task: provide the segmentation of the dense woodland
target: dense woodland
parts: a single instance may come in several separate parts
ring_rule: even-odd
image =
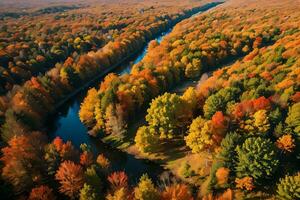
[[[148,8],[134,10],[132,18],[126,19],[120,18],[125,21],[130,25],[120,25],[120,32],[112,22],[116,23],[121,20],[111,12],[112,19],[116,18],[117,22],[111,21],[100,22],[112,27],[113,31],[105,34],[111,37],[112,41],[110,41],[104,46],[98,50],[82,54],[75,52],[70,56],[65,55],[64,51],[58,50],[64,57],[64,62],[59,62],[42,75],[36,76],[29,75],[30,80],[26,81],[23,85],[14,87],[10,93],[1,97],[1,109],[3,122],[2,139],[7,142],[12,136],[24,134],[30,130],[41,130],[50,112],[54,112],[59,105],[78,91],[86,83],[118,65],[141,49],[147,41],[163,31],[165,31],[173,24],[185,18],[202,9],[201,4],[195,7],[189,6],[172,6],[172,4],[167,8],[164,6],[156,8],[153,6]],[[88,22],[89,16],[87,19],[83,18],[84,21],[80,23],[80,17],[75,24],[79,29],[83,29],[83,34],[87,30],[94,30],[88,25],[93,22]],[[87,45],[84,38],[77,37],[74,41],[79,41],[76,47],[80,48]],[[153,12],[159,13],[153,18]],[[83,23],[88,27],[79,26]],[[91,12],[95,12],[92,8]],[[57,47],[62,48],[63,45]],[[132,10],[130,6],[128,9]],[[62,21],[67,20],[63,18]],[[87,35],[88,38],[93,39]]]
[[[159,4],[151,1],[138,4],[106,4],[59,12],[41,13],[38,18],[28,15],[15,18],[7,17],[1,21],[0,27],[1,103],[2,119],[1,136],[3,145],[1,159],[1,197],[37,200],[41,199],[120,200],[136,200],[249,199],[300,199],[300,48],[300,2],[287,0],[281,1],[271,0],[253,1],[229,0],[218,7],[197,16],[190,17],[209,1],[164,1]],[[97,88],[89,89],[78,113],[81,121],[89,128],[89,134],[97,140],[109,138],[121,145],[124,151],[162,164],[175,175],[176,181],[164,180],[155,184],[145,173],[135,185],[129,184],[128,177],[124,171],[112,172],[110,161],[102,154],[96,156],[90,146],[83,144],[77,150],[72,144],[57,137],[52,141],[48,141],[45,129],[49,114],[55,112],[62,103],[89,81],[118,65],[124,60],[137,52],[151,39],[177,22],[171,33],[159,43],[155,40],[150,42],[147,53],[143,60],[133,66],[130,73],[119,76],[113,73],[108,74]],[[212,72],[208,79],[199,81],[197,87],[188,87],[182,95],[168,91],[187,81],[196,80],[205,72]],[[129,128],[142,114],[146,112],[144,124],[133,132]]]

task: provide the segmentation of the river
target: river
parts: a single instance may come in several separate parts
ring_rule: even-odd
[[[129,179],[132,184],[137,183],[140,176],[146,173],[154,180],[157,180],[157,175],[161,174],[165,170],[157,164],[145,160],[137,159],[133,156],[116,149],[112,148],[108,145],[102,142],[98,139],[91,137],[87,134],[88,130],[81,122],[78,115],[81,103],[86,95],[87,90],[86,90],[79,93],[75,98],[68,101],[60,108],[60,112],[53,116],[51,122],[49,124],[50,140],[58,136],[65,141],[71,141],[73,145],[79,148],[80,144],[85,143],[90,145],[95,155],[102,153],[109,159],[112,165],[112,171],[119,171],[123,170],[129,175]],[[146,47],[142,50],[140,54],[136,55],[133,59],[121,66],[116,68],[113,72],[121,75],[126,73],[130,73],[132,65],[137,63],[143,59],[147,52],[149,42]],[[163,32],[160,36],[155,39],[160,43],[164,36],[168,35],[172,29],[170,29],[166,32]],[[97,87],[102,80],[100,80],[92,86]]]
[[[91,137],[87,134],[88,131],[86,127],[80,122],[78,114],[80,107],[80,105],[86,95],[88,88],[80,92],[73,98],[62,105],[59,110],[51,119],[48,124],[49,130],[49,137],[52,139],[58,136],[65,141],[71,141],[75,147],[79,147],[83,143],[90,145],[95,155],[102,153],[110,160],[113,171],[119,171],[123,170],[128,174],[131,185],[138,182],[140,176],[146,173],[155,181],[158,181],[158,176],[164,172],[164,169],[159,165],[147,160],[137,159],[134,156],[113,148],[103,143],[98,139]],[[113,70],[114,73],[121,75],[130,72],[132,65],[141,61],[147,53],[148,43],[142,51],[130,60]],[[164,32],[156,38],[155,38],[159,44],[164,37],[168,35],[173,29],[169,29],[168,31]],[[90,87],[96,87],[103,81],[100,78],[99,81]],[[200,12],[192,16],[193,17],[202,12]]]

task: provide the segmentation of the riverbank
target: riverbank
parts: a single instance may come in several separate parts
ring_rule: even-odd
[[[118,74],[122,74],[129,73],[132,65],[142,60],[147,52],[147,43],[144,48],[145,49],[140,50],[138,55],[134,55],[124,58],[126,63],[116,64],[112,69],[108,69],[97,77],[91,80],[78,89],[62,102],[60,104],[56,109],[58,112],[53,113],[49,120],[48,129],[50,140],[58,136],[62,138],[65,141],[70,141],[77,147],[79,147],[81,143],[85,143],[91,146],[91,149],[97,154],[102,153],[111,161],[113,170],[118,171],[124,170],[135,183],[142,174],[147,173],[152,178],[154,182],[158,181],[159,174],[162,174],[165,169],[156,163],[148,160],[135,158],[135,156],[131,154],[127,154],[126,151],[121,151],[120,148],[115,148],[115,145],[111,145],[103,143],[97,139],[90,137],[87,133],[88,131],[86,127],[80,122],[78,114],[81,102],[86,94],[86,88],[91,87],[98,87],[100,82],[102,81],[102,77],[107,73],[112,71]],[[164,36],[168,35],[171,31],[170,27],[164,32],[157,35],[155,39],[160,42]],[[210,4],[202,9],[207,9],[214,4]],[[138,118],[143,120],[144,116]]]
[[[125,62],[129,63],[131,60],[131,58],[137,56],[140,51],[144,52],[148,45],[147,44],[152,40],[156,38],[165,33],[170,33],[171,27],[183,20],[189,18],[209,9],[214,7],[224,2],[212,2],[200,7],[195,8],[191,11],[187,13],[182,17],[179,19],[174,20],[169,22],[167,27],[157,34],[152,36],[154,37],[149,40],[147,40],[141,49],[138,49],[127,56],[119,60],[119,61],[108,68],[103,70],[100,74],[89,80],[83,85],[78,88],[71,93],[64,97],[61,101],[56,104],[54,108],[54,112],[55,112],[65,103],[81,91],[85,89],[98,80],[114,70]],[[138,62],[139,61],[143,58],[138,58]],[[123,70],[128,72],[128,69]],[[126,63],[125,66],[127,66]]]

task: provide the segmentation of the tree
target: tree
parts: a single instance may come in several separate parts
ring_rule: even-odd
[[[102,169],[107,170],[109,169],[110,165],[111,165],[109,160],[102,154],[98,155],[96,162],[97,162],[97,163]]]
[[[188,87],[190,88],[187,88],[181,98],[186,101],[188,105],[189,105],[191,110],[194,111],[196,110],[198,102],[198,99],[197,94],[194,88],[192,87]]]
[[[132,200],[133,198],[131,194],[129,194],[128,190],[125,188],[123,187],[113,192],[113,194],[111,194],[107,195],[106,199],[109,200]]]
[[[124,137],[126,133],[127,127],[124,117],[124,113],[120,105],[116,105],[115,108],[112,104],[107,107],[105,116],[106,124],[105,122],[106,131],[108,134],[112,134],[117,136]]]
[[[147,121],[149,125],[158,129],[161,138],[172,138],[185,127],[192,115],[191,110],[187,109],[186,102],[179,97],[179,96],[175,94],[166,93],[163,95],[158,97],[151,102],[150,107],[147,111],[146,121]]]
[[[60,186],[59,190],[66,195],[73,199],[77,197],[78,197],[80,191],[84,184],[84,172],[81,166],[74,163],[75,162],[69,161],[64,161],[60,166],[55,175],[55,179],[59,181],[60,185]]]
[[[291,106],[289,109],[288,115],[285,121],[285,122],[288,126],[288,127],[292,129],[295,134],[297,134],[298,137],[300,137],[300,102]]]
[[[170,186],[167,186],[163,192],[162,192],[161,196],[161,200],[193,200],[193,197],[187,185],[183,184],[174,184]]]
[[[186,66],[185,71],[185,76],[189,78],[195,78],[200,76],[202,68],[201,60],[197,58],[192,60],[192,63],[188,63]]]
[[[241,178],[236,178],[235,183],[236,181],[236,187],[240,189],[244,189],[248,191],[252,191],[255,187],[254,186],[253,178],[248,176]]]
[[[136,145],[141,152],[145,152],[145,153],[149,152],[153,152],[155,148],[159,143],[159,135],[156,131],[155,128],[148,126],[143,126],[138,129],[138,130],[135,137],[135,141]]]
[[[237,154],[235,150],[237,146],[243,142],[243,140],[242,136],[234,132],[230,132],[232,133],[228,133],[222,141],[220,147],[221,147],[220,151],[217,155],[217,159],[221,161],[225,167],[229,168],[232,171],[234,171],[235,166],[237,162],[236,158],[237,156]]]
[[[88,93],[84,100],[81,104],[79,114],[80,121],[86,125],[88,127],[93,127],[91,126],[95,124],[94,114],[95,106],[99,100],[98,97],[98,93],[96,89],[95,88],[93,88],[89,90],[88,89]]]
[[[110,175],[107,177],[109,178],[107,178],[110,184],[111,189],[114,191],[119,190],[121,188],[127,188],[128,186],[128,177],[124,171],[119,171],[121,172],[114,172]]]
[[[8,146],[2,149],[3,156],[1,158],[2,163],[3,161],[2,177],[14,186],[15,192],[18,193],[25,191],[32,187],[35,182],[41,181],[42,176],[44,168],[45,168],[44,164],[43,155],[44,151],[43,150],[45,144],[44,137],[40,134],[42,133],[34,132],[26,135],[16,136],[9,141]]]
[[[286,175],[284,178],[280,179],[280,181],[277,186],[277,195],[278,199],[286,200],[290,200],[299,199],[300,197],[300,172],[297,173],[297,174],[289,176],[290,175]]]
[[[79,85],[81,81],[79,76],[77,72],[76,73],[75,69],[69,66],[61,68],[60,73],[60,75],[62,82],[63,83],[68,86],[70,86],[74,88]]]
[[[287,134],[282,136],[276,141],[276,146],[280,149],[286,153],[293,152],[294,149],[296,145],[295,146],[295,141],[292,136],[291,134]]]
[[[234,101],[240,92],[240,89],[233,87],[228,87],[218,91],[217,93],[212,95],[207,98],[203,107],[204,114],[205,118],[209,119],[218,111],[220,111],[225,112],[226,108],[228,102]]]
[[[222,110],[222,107],[223,109],[225,103],[223,98],[221,96],[214,94],[216,95],[213,95],[209,96],[205,102],[204,107],[203,105],[204,116],[208,119],[210,119],[215,113],[216,112]]]
[[[228,183],[229,175],[230,171],[231,170],[225,167],[221,167],[219,168],[218,168],[215,175],[217,180],[217,184],[220,186],[222,186]]]
[[[97,168],[96,165],[93,165],[86,169],[85,174],[85,180],[86,184],[88,184],[93,190],[94,188],[95,193],[99,196],[103,185],[100,176],[97,172]]]
[[[55,200],[56,198],[54,194],[53,195],[53,190],[47,186],[46,185],[42,185],[38,187],[32,189],[30,194],[28,200]]]
[[[193,153],[198,153],[204,150],[205,149],[211,149],[218,145],[221,141],[222,136],[217,134],[219,133],[218,132],[214,132],[211,119],[208,121],[204,119],[200,116],[193,120],[190,126],[188,134],[185,138],[186,144],[187,146],[191,148]]]
[[[103,115],[100,105],[101,107],[101,103],[102,102],[98,101],[95,106],[94,114],[96,123],[95,124],[95,125],[92,130],[89,131],[89,134],[93,136],[97,136],[100,131],[105,129],[104,114]]]
[[[140,179],[140,180],[137,187],[136,186],[134,190],[135,198],[135,199],[140,200],[158,200],[159,198],[159,194],[148,175],[143,175]]]
[[[253,177],[255,183],[259,184],[263,180],[270,178],[274,173],[276,171],[279,164],[279,159],[278,161],[276,150],[273,144],[269,139],[266,139],[259,137],[256,138],[253,137],[246,139],[242,146],[238,145],[236,149],[237,153],[238,161],[236,168],[237,177],[242,178],[247,176],[249,177]]]
[[[269,131],[270,127],[269,119],[266,110],[257,110],[259,111],[255,112],[251,119],[246,120],[245,123],[246,125],[242,128],[244,129],[251,133],[252,135],[256,135],[260,134],[264,135]]]
[[[83,187],[80,191],[80,193],[79,200],[96,200],[100,199],[98,195],[95,191],[94,188],[89,185],[85,183]]]
[[[229,123],[228,123],[229,121],[227,117],[225,117],[221,111],[217,111],[212,117],[211,123],[212,123],[213,134],[216,136],[222,136],[224,135],[228,127]],[[220,137],[221,140],[222,137]]]
[[[91,163],[92,165],[94,161],[93,159],[93,155],[92,153],[88,151],[83,151],[85,152],[81,153],[80,158],[80,164],[85,167],[87,167],[91,165]]]

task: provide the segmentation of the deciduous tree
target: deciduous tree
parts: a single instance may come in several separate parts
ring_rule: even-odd
[[[55,175],[55,179],[59,181],[60,185],[59,191],[73,199],[79,196],[79,193],[83,186],[85,181],[84,178],[84,172],[81,166],[71,161],[64,161],[60,166]]]

